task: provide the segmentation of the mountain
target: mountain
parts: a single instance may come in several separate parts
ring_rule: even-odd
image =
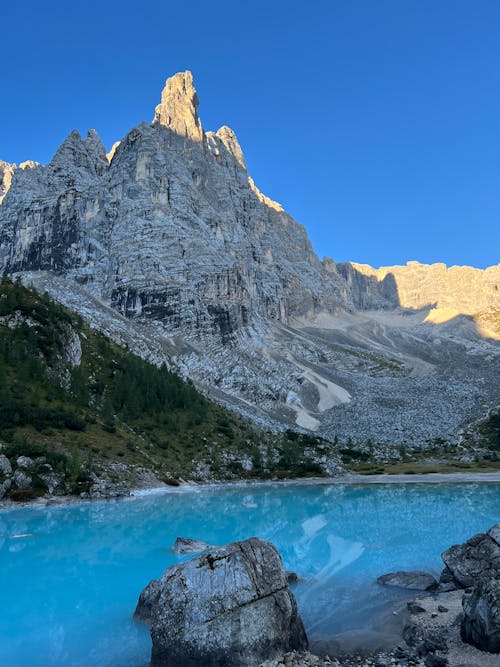
[[[67,137],[48,165],[3,171],[4,198],[0,208],[0,271],[19,276],[83,316],[92,325],[150,361],[173,364],[184,377],[190,377],[205,394],[272,430],[298,426],[334,441],[369,449],[376,445],[382,458],[396,447],[435,448],[437,443],[465,443],[474,441],[475,423],[500,402],[500,390],[497,380],[500,369],[500,266],[485,270],[410,263],[406,266],[377,269],[353,263],[341,264],[317,258],[304,228],[258,189],[250,177],[235,133],[225,125],[215,133],[204,131],[198,112],[198,98],[189,71],[168,79],[151,123],[141,122],[107,153],[95,130],[83,138],[75,130]]]

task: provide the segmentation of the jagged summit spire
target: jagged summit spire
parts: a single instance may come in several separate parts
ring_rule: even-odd
[[[190,71],[178,73],[167,79],[162,94],[160,104],[156,107],[153,122],[166,126],[176,133],[196,141],[201,141],[203,137],[203,131],[198,113],[199,100],[193,82],[193,77]]]

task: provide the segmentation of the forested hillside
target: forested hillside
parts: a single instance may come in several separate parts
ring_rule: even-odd
[[[206,399],[190,382],[186,382],[165,366],[158,368],[116,345],[100,333],[88,329],[81,319],[43,295],[3,277],[0,284],[0,440],[3,454],[10,462],[0,466],[0,487],[2,494],[21,499],[47,493],[87,493],[105,473],[107,481],[131,485],[143,474],[153,472],[161,480],[174,482],[179,477],[208,479],[248,476],[319,474],[322,469],[303,452],[308,447],[321,445],[317,439],[290,433],[280,436],[260,432],[239,417]]]

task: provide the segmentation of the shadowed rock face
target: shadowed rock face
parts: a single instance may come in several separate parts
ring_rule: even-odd
[[[475,535],[464,544],[453,546],[442,554],[446,567],[440,579],[445,583],[452,584],[459,588],[466,588],[462,602],[464,614],[461,623],[461,636],[464,641],[474,645],[482,650],[494,653],[500,653],[500,524],[496,524],[487,533]]]
[[[446,568],[442,575],[445,582],[452,580],[458,587],[465,588],[473,586],[479,581],[494,578],[500,578],[500,524],[497,524],[486,533],[476,535],[463,544],[450,547],[442,555]]]
[[[476,646],[481,650],[493,653],[500,653],[500,579],[481,580],[470,592],[464,594],[463,603],[464,615],[461,626],[461,634],[463,640]]]
[[[307,648],[307,640],[294,597],[290,592],[280,556],[273,545],[256,538],[212,549],[188,562],[168,568],[159,580],[152,581],[142,594],[135,614],[136,618],[151,621],[152,652],[151,665],[161,667],[202,667],[240,665],[255,665],[293,649],[302,650]]]

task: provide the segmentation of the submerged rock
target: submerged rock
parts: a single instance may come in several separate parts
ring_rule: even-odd
[[[417,571],[397,571],[399,572],[390,573],[383,575],[377,578],[377,582],[382,585],[399,587],[414,590],[420,590],[422,591],[431,590],[437,587],[438,583],[434,577],[428,573]]]
[[[213,548],[187,562],[168,568],[160,579],[152,581],[142,592],[135,614],[136,618],[151,620],[151,634],[153,645],[151,663],[153,667],[222,667],[235,665],[250,666],[279,656],[291,650],[306,650],[308,645],[307,639],[294,596],[289,589],[280,555],[274,546],[257,538]]]
[[[177,537],[174,544],[172,548],[175,552],[180,554],[199,553],[213,547],[214,546],[209,544],[202,541],[188,538],[181,537]]]

